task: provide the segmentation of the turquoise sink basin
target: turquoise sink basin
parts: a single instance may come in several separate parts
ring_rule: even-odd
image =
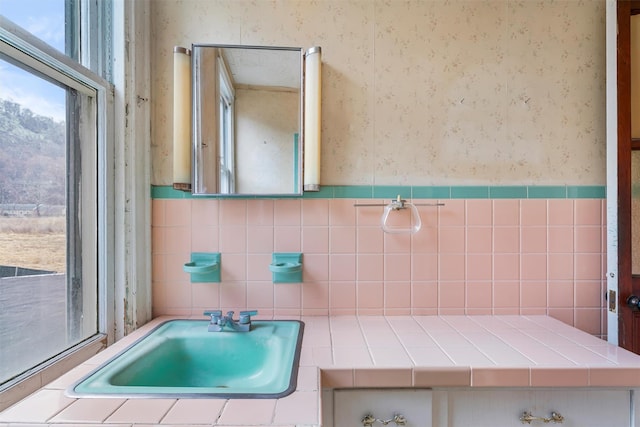
[[[67,394],[73,397],[98,396],[143,397],[162,397],[279,398],[292,393],[296,386],[298,366],[304,323],[292,320],[252,321],[252,329],[248,332],[207,332],[209,320],[170,320],[159,325],[145,336],[72,386]]]

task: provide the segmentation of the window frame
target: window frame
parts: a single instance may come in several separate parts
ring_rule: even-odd
[[[219,101],[220,111],[219,110],[220,132],[219,138],[220,186],[220,193],[235,193],[236,189],[235,176],[235,93],[232,79],[229,72],[224,58],[220,55],[217,62],[218,72]]]
[[[95,251],[83,251],[82,281],[86,284],[97,283],[98,315],[97,333],[66,350],[56,357],[46,361],[12,380],[0,386],[0,391],[6,390],[39,371],[45,369],[81,348],[102,340],[106,337],[109,342],[113,342],[114,330],[113,322],[114,312],[114,267],[112,257],[114,241],[113,236],[114,212],[108,206],[113,206],[114,190],[114,167],[113,152],[114,131],[112,126],[114,115],[114,89],[111,83],[79,64],[73,59],[53,48],[6,18],[0,15],[0,52],[12,59],[23,64],[41,74],[90,96],[94,97],[94,117],[96,121],[95,130],[96,143],[84,145],[82,151],[82,165],[95,173],[84,173],[81,177],[82,194],[79,203],[83,212],[81,233],[84,245],[94,247]],[[93,189],[90,193],[85,189]]]

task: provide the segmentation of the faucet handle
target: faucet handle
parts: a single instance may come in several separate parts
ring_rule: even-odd
[[[213,318],[217,318],[221,317],[222,313],[221,310],[206,310],[208,311],[204,311],[203,315],[208,316],[210,316],[213,320]]]
[[[240,314],[242,316],[248,315],[249,316],[257,315],[258,311],[257,310],[254,310],[250,311],[240,311],[239,315]]]
[[[244,324],[250,323],[251,319],[251,316],[256,315],[258,314],[257,310],[253,310],[251,311],[241,311],[239,314],[239,323]]]

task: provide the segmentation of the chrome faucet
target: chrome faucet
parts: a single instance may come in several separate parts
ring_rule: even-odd
[[[228,311],[226,315],[223,316],[221,310],[214,310],[210,311],[205,311],[203,314],[210,317],[210,322],[208,326],[208,332],[221,332],[226,327],[232,331],[241,332],[248,332],[251,328],[251,317],[257,314],[257,310],[249,311],[241,311],[239,314],[239,318],[237,321],[233,319],[234,311]]]

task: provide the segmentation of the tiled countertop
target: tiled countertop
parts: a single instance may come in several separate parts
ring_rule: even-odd
[[[232,426],[241,425],[316,426],[321,424],[320,388],[366,387],[640,387],[640,357],[546,316],[342,316],[338,317],[303,317],[305,330],[296,392],[284,398],[251,400],[233,399],[146,399],[92,398],[74,399],[65,396],[64,389],[169,317],[156,319],[0,414],[0,427],[24,423],[55,426],[101,424],[136,425],[209,425]]]

